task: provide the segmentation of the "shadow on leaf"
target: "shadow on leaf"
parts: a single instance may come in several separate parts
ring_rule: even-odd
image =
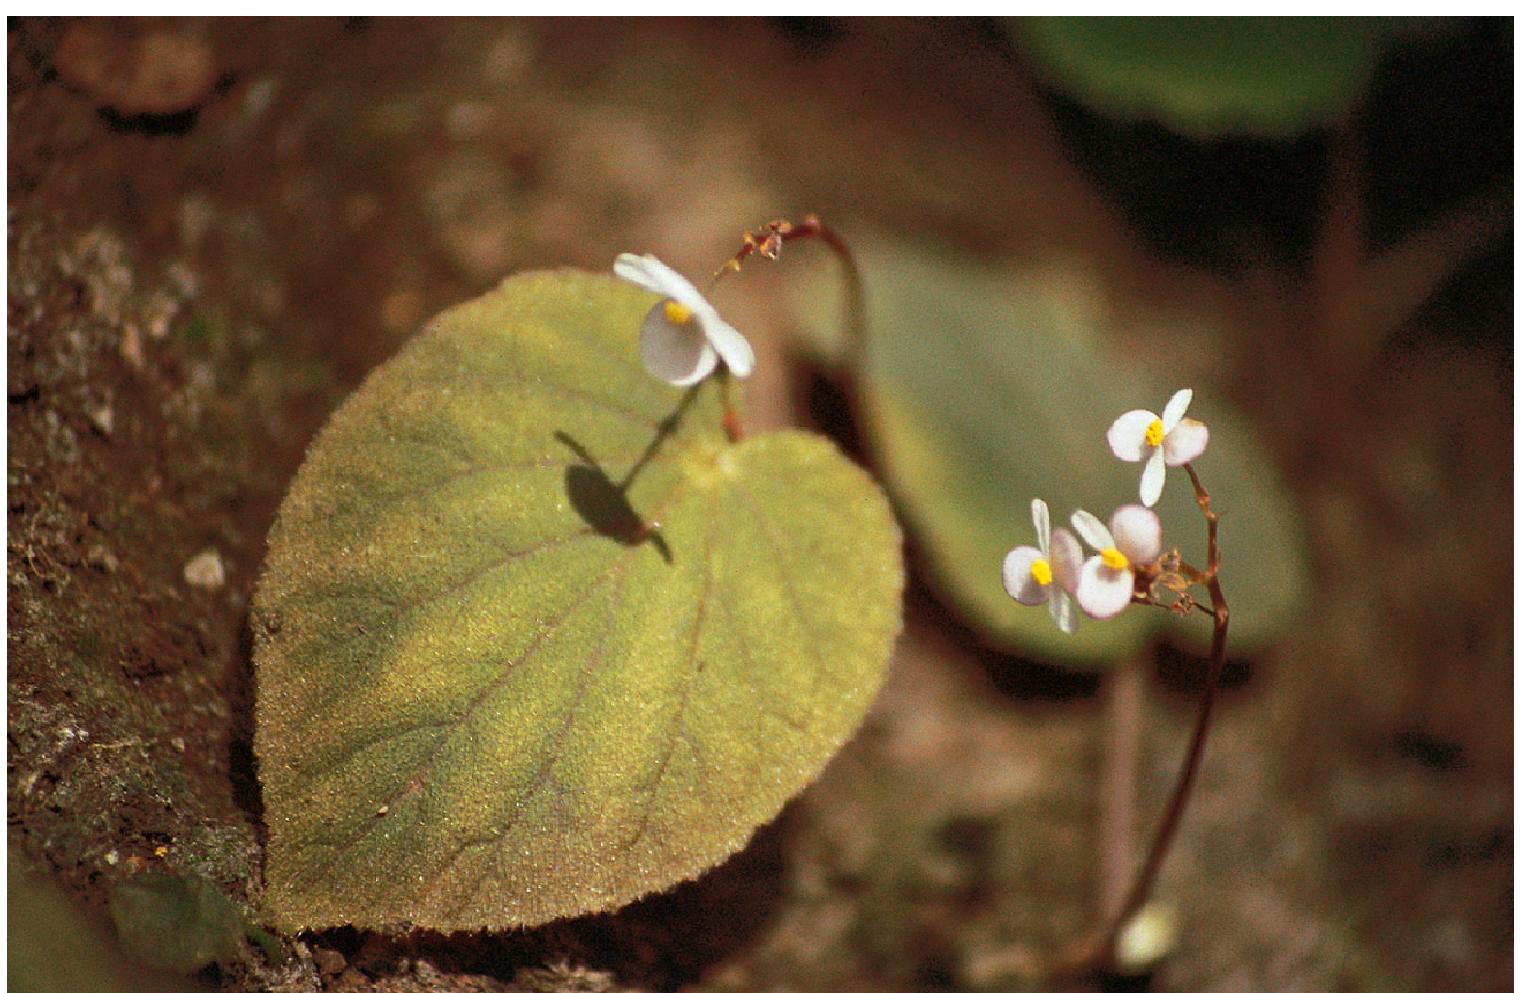
[[[653,544],[667,563],[673,563],[672,553],[655,525],[641,519],[628,500],[625,491],[632,475],[621,484],[614,483],[594,457],[580,444],[563,431],[556,431],[555,439],[570,448],[582,462],[568,466],[564,475],[565,487],[573,508],[597,532],[626,545]]]
[[[593,455],[580,443],[563,431],[556,431],[554,438],[573,452],[581,464],[569,466],[565,473],[565,486],[574,509],[597,532],[627,545],[637,545],[648,541],[656,547],[667,564],[673,563],[673,555],[658,530],[658,522],[647,522],[640,518],[627,499],[627,491],[664,442],[677,428],[698,393],[699,386],[686,390],[674,410],[658,423],[655,434],[622,481],[614,483]]]

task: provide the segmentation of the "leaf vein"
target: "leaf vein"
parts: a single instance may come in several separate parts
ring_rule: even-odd
[[[556,734],[555,741],[560,743],[574,722],[575,712],[583,698],[591,670],[599,665],[623,599],[627,570],[641,545],[631,545],[599,579],[587,587],[550,628],[542,632],[506,670],[467,704],[465,712],[446,731],[422,763],[423,768],[381,802],[387,808],[409,794],[426,788],[426,777],[449,738],[467,723],[471,713],[515,671],[521,663],[529,660],[549,635],[563,626],[574,612],[590,600],[592,594],[616,578],[618,586],[610,602],[608,623],[590,661],[583,666],[576,697]],[[443,863],[439,876],[448,872],[467,849],[495,841],[495,859],[499,859],[501,847],[529,801],[551,774],[557,755],[552,747],[511,817],[494,835],[465,842]],[[386,819],[372,816],[340,841],[308,840],[305,845],[333,850],[332,857],[315,865],[301,876],[320,878],[330,872],[344,852],[371,834]],[[688,476],[672,487],[651,516],[660,517],[685,489],[689,481]],[[484,880],[483,874],[457,904],[460,908],[472,901]]]
[[[716,541],[718,491],[714,489],[709,505],[704,560],[702,570],[703,579],[686,655],[680,666],[686,672],[671,728],[667,736],[667,744],[662,753],[651,781],[645,788],[645,797],[640,825],[629,840],[619,846],[620,850],[629,851],[642,840],[652,819],[658,793],[679,742],[684,740],[691,744],[685,721],[685,716],[700,667],[696,664],[701,633],[706,619],[708,604],[713,592],[714,578],[713,564]]]
[[[422,609],[470,587],[492,572],[517,559],[560,545],[594,536],[597,532],[589,525],[562,535],[557,535],[526,547],[509,551],[488,561],[442,589],[418,598],[393,600],[366,590],[345,591],[341,593],[325,592],[311,597],[318,602],[339,599],[369,600],[385,604],[387,611],[377,616],[364,618],[364,628],[329,643],[336,646],[348,645],[363,638],[369,628],[384,628]],[[353,679],[364,674],[370,665],[382,652],[384,644],[376,644],[371,651],[362,651],[356,654],[348,678],[328,692],[318,696],[311,713],[320,713],[349,689]]]
[[[373,500],[353,505],[352,510],[372,514],[377,511],[386,509],[411,497],[436,491],[461,480],[484,474],[539,469],[567,469],[584,463],[578,460],[562,459],[542,459],[503,463],[472,463],[465,468],[430,480],[421,485],[387,493]],[[602,465],[638,462],[640,456],[635,454],[604,457],[599,460]],[[664,461],[666,456],[654,455],[646,460],[650,462]],[[366,485],[355,480],[351,485]]]
[[[508,663],[504,670],[470,700],[457,718],[439,725],[444,731],[414,773],[401,785],[381,800],[380,807],[389,808],[403,797],[426,786],[433,767],[449,740],[469,722],[475,711],[486,698],[501,687],[522,665],[531,660],[545,641],[567,623],[573,614],[623,569],[615,567],[603,575],[599,580],[582,590],[575,600],[514,659]],[[318,870],[319,874],[330,869],[344,849],[361,841],[385,820],[380,817],[373,817],[364,821],[355,832],[349,833],[341,843],[314,841],[307,843],[335,849],[335,856]],[[428,725],[413,725],[402,730],[401,734]]]
[[[817,643],[818,639],[812,629],[800,604],[789,566],[781,551],[784,545],[769,516],[747,488],[735,481],[733,485],[735,490],[750,507],[755,520],[767,537],[766,545],[777,565],[789,605],[803,635],[803,644],[814,663],[810,695],[815,696],[823,675],[823,659]]]
[[[489,844],[493,846],[492,862],[499,860],[502,845],[542,788],[554,778],[554,772],[565,738],[574,726],[594,672],[600,667],[626,593],[627,566],[631,563],[631,555],[625,555],[617,567],[608,574],[618,574],[617,587],[609,600],[608,619],[594,651],[581,668],[575,696],[546,748],[535,772],[516,800],[516,809],[492,834],[463,842],[444,864],[439,874],[443,875],[452,869],[467,850]],[[454,913],[462,909],[475,899],[486,877],[482,872],[451,909]]]
[[[795,730],[801,732],[807,729],[806,723],[795,715],[774,708],[770,704],[763,687],[754,680],[756,665],[748,641],[734,616],[733,610],[727,598],[719,591],[715,596],[729,630],[733,636],[742,658],[743,663],[740,667],[741,678],[755,691],[758,709],[775,717]]]

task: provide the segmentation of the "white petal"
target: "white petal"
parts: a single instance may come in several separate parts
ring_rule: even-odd
[[[1208,427],[1202,422],[1185,418],[1168,432],[1163,442],[1166,464],[1173,467],[1189,463],[1202,454],[1207,446],[1209,435]]]
[[[1193,394],[1192,389],[1182,389],[1173,394],[1166,405],[1161,418],[1164,432],[1169,432],[1179,423],[1186,411],[1191,401]]]
[[[1031,514],[1037,539],[1037,544],[1041,551],[1048,556],[1050,551],[1050,518],[1047,504],[1041,499],[1037,498],[1031,501]]]
[[[1155,504],[1163,491],[1166,467],[1163,447],[1157,447],[1146,464],[1141,477],[1139,492],[1142,503],[1149,508]]]
[[[680,326],[673,325],[665,317],[663,301],[651,308],[643,324],[640,340],[640,353],[645,369],[653,375],[673,385],[686,386],[699,381],[714,370],[718,355],[695,322],[689,322]]]
[[[1051,565],[1055,583],[1069,593],[1074,593],[1082,563],[1082,551],[1076,537],[1067,528],[1061,527],[1052,532],[1049,552],[1047,558]]]
[[[663,296],[667,295],[664,284],[660,278],[660,270],[650,270],[650,263],[658,261],[651,255],[642,256],[631,253],[622,253],[614,260],[613,271],[617,277]]]
[[[1115,542],[1115,547],[1133,563],[1140,565],[1148,565],[1158,559],[1163,551],[1161,521],[1154,511],[1136,504],[1127,504],[1118,508],[1111,517],[1110,526]]]
[[[1058,629],[1069,635],[1075,634],[1077,626],[1077,617],[1071,598],[1064,591],[1056,590],[1048,601],[1048,609]]]
[[[1083,611],[1095,619],[1106,619],[1116,615],[1128,605],[1134,588],[1134,574],[1127,569],[1117,570],[1105,565],[1100,557],[1094,556],[1086,561],[1082,567],[1076,598]]]
[[[707,339],[735,376],[742,378],[749,375],[755,365],[755,356],[752,348],[741,333],[721,319],[711,307],[705,306],[696,312],[696,319],[701,325]]]
[[[1031,565],[1042,556],[1039,550],[1030,546],[1018,546],[1008,553],[1003,562],[1002,577],[1004,587],[1010,596],[1025,605],[1036,605],[1045,602],[1051,587],[1039,584],[1033,577],[1030,570]]]
[[[1149,448],[1145,439],[1146,431],[1150,424],[1157,419],[1155,414],[1146,410],[1133,410],[1123,414],[1113,422],[1108,430],[1107,437],[1110,448],[1114,455],[1124,461],[1137,462],[1144,458]]]
[[[1107,527],[1095,515],[1080,509],[1073,513],[1070,520],[1073,530],[1090,546],[1096,550],[1100,551],[1113,545],[1113,538]]]
[[[614,263],[613,270],[616,276],[664,297],[670,298],[692,309],[712,310],[710,306],[692,284],[653,255],[638,255],[623,253],[618,256]]]

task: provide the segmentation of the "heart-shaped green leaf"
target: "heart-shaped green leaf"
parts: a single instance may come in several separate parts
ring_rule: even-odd
[[[875,483],[824,439],[790,431],[730,443],[722,431],[716,385],[685,394],[646,375],[636,357],[637,332],[653,297],[609,277],[563,271],[524,275],[443,315],[340,407],[313,445],[278,516],[255,606],[258,753],[269,834],[266,908],[284,928],[403,923],[445,931],[527,925],[618,906],[696,875],[734,851],[815,775],[861,720],[880,683],[900,618],[900,535]]]
[[[1106,325],[1097,287],[1078,271],[1055,269],[1018,275],[992,271],[946,253],[875,240],[861,245],[870,319],[863,396],[867,438],[880,456],[884,477],[922,548],[931,580],[996,645],[1054,660],[1085,666],[1121,661],[1164,630],[1190,647],[1207,645],[1207,618],[1176,618],[1158,609],[1130,609],[1112,620],[1082,623],[1075,637],[1058,632],[1044,609],[1025,608],[1007,597],[1000,582],[1001,558],[1014,546],[1035,544],[1029,500],[1045,498],[1058,525],[1080,506],[1105,518],[1118,504],[1138,502],[1139,465],[1117,461],[1106,445],[1106,428],[1120,414],[1135,407],[1159,411],[1175,388],[1198,387],[1189,415],[1210,424],[1211,441],[1196,465],[1221,515],[1222,581],[1232,607],[1231,651],[1257,649],[1277,635],[1299,609],[1307,584],[1304,546],[1296,506],[1243,418],[1202,382],[1182,382],[1164,371],[1165,355],[1119,362],[1098,331]],[[1168,545],[1178,545],[1191,563],[1206,563],[1205,527],[1184,472],[1173,469],[1158,507]],[[816,340],[821,352],[839,352],[823,334]],[[808,313],[834,313],[814,297]]]
[[[1391,18],[1295,18],[1037,17],[1020,19],[1010,27],[1013,34],[1053,80],[1099,110],[1117,117],[1156,118],[1182,131],[1203,135],[1234,133],[1288,135],[1323,124],[1352,104],[1368,80],[1381,45],[1400,25]]]

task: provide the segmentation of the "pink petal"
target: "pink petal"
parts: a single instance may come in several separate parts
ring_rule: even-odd
[[[1209,438],[1209,429],[1204,423],[1191,419],[1183,419],[1165,437],[1162,447],[1165,453],[1166,465],[1174,467],[1184,465],[1194,460],[1204,452]]]
[[[1070,531],[1063,527],[1057,527],[1051,534],[1049,554],[1048,558],[1052,568],[1054,582],[1068,593],[1074,593],[1076,588],[1082,562],[1082,551],[1077,539]]]
[[[1164,488],[1166,467],[1163,447],[1157,447],[1147,462],[1142,473],[1139,490],[1142,503],[1148,507],[1153,506],[1159,498]]]
[[[1127,504],[1118,508],[1111,517],[1110,526],[1115,542],[1115,547],[1133,563],[1140,565],[1148,565],[1160,557],[1163,549],[1161,523],[1157,514],[1148,508],[1134,504]]]
[[[656,377],[676,386],[687,386],[699,381],[713,371],[718,357],[707,338],[694,320],[678,327],[666,320],[663,301],[651,308],[643,324],[640,340],[640,355],[646,370]]]
[[[1045,602],[1051,587],[1042,585],[1033,578],[1029,568],[1035,561],[1043,557],[1038,549],[1028,546],[1018,546],[1008,553],[1004,560],[1002,568],[1002,578],[1005,591],[1021,604],[1034,606]]]
[[[1094,556],[1086,561],[1082,568],[1076,598],[1083,611],[1095,619],[1106,619],[1116,615],[1128,605],[1134,588],[1134,574],[1128,570],[1116,570],[1105,565],[1100,557]]]
[[[1144,410],[1133,410],[1123,414],[1113,422],[1108,430],[1107,437],[1110,448],[1114,455],[1123,461],[1136,462],[1141,461],[1146,455],[1149,448],[1145,441],[1146,428],[1157,418],[1154,413]]]

